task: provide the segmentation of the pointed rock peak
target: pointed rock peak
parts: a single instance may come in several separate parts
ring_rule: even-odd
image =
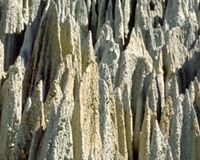
[[[86,38],[88,46],[88,61],[93,62],[95,62],[94,48],[93,47],[92,33],[93,32],[89,31],[87,37]]]
[[[32,103],[31,99],[32,98],[28,97],[25,104],[23,111],[23,116],[26,116],[27,113],[31,107]]]
[[[54,14],[58,14],[58,10],[56,2],[51,0],[50,2],[49,0],[49,5],[48,10],[50,13],[54,15]],[[47,4],[47,6],[48,6],[48,5]]]
[[[88,28],[87,26],[88,24],[88,14],[86,5],[84,0],[80,0],[76,1],[75,17],[76,21],[79,25],[82,31],[83,32],[87,32]]]
[[[196,76],[194,79],[194,86],[195,90],[197,88],[199,88],[199,82]]]
[[[102,38],[106,40],[109,40],[114,41],[113,36],[113,32],[110,22],[108,22],[110,21],[106,22],[103,26],[98,39],[97,44],[100,38],[101,40]]]
[[[121,4],[121,0],[116,0],[115,3],[115,8],[114,23],[114,31],[115,31],[114,33],[115,37],[114,35],[116,43],[118,43],[120,47],[121,51],[123,49],[124,43],[124,26],[123,21],[124,23],[123,17],[123,13]]]
[[[109,0],[108,5],[107,11],[106,14],[106,23],[108,20],[111,24],[112,27],[113,24],[114,16],[113,12],[114,14],[113,9],[113,0]]]
[[[189,87],[188,91],[189,91],[191,101],[193,104],[195,97],[195,92],[194,83],[195,82],[191,81]]]
[[[147,92],[147,96],[149,100],[149,106],[152,110],[152,111],[156,113],[158,108],[158,102],[157,100],[158,98],[157,85],[155,80],[152,76],[150,82],[149,87]]]
[[[117,89],[116,87],[114,91],[115,97],[119,102],[122,102],[122,92],[120,88],[118,86]]]
[[[156,118],[154,118],[153,123],[154,124],[153,127],[153,133],[155,137],[156,135],[161,134],[160,128],[158,122]],[[153,138],[152,137],[152,139],[153,139]]]
[[[171,93],[170,94],[174,101],[174,98],[177,98],[179,95],[179,88],[177,79],[176,75],[173,75],[171,84],[170,91]]]
[[[191,102],[190,95],[188,89],[186,89],[184,98],[184,102],[189,108],[191,106]]]
[[[49,92],[49,94],[51,97],[55,97],[57,100],[61,98],[62,96],[63,98],[62,90],[61,89],[58,81],[53,81],[51,84]]]
[[[84,72],[87,66],[91,63],[95,62],[95,58],[93,46],[92,39],[92,35],[91,31],[89,31],[83,43],[82,50],[82,71]]]
[[[77,25],[74,18],[70,15],[68,15],[64,23],[62,24],[61,25],[60,37],[61,39],[62,52],[64,57],[68,54],[77,54],[79,53],[75,53],[77,52],[75,51],[80,49],[80,43],[79,45],[80,39],[80,32],[79,34],[80,29]]]
[[[145,105],[145,111],[144,116],[144,120],[147,119],[145,120],[149,119],[150,121],[152,113],[151,107],[150,109],[148,102],[149,104],[148,100],[146,100]]]
[[[154,123],[153,132],[152,134],[151,147],[150,160],[161,159],[172,159],[172,156],[171,149],[168,142],[162,134],[159,127],[157,120],[155,120]]]

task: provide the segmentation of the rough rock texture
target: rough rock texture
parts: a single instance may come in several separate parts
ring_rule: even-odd
[[[200,4],[198,0],[0,0],[0,160],[46,160],[79,159],[106,160],[196,160],[200,160],[200,52]]]

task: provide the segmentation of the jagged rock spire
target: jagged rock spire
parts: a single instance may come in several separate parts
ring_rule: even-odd
[[[0,160],[29,159],[48,159],[52,160],[63,159],[98,159],[109,160],[113,159],[124,160],[129,159],[152,160],[158,159],[176,160],[185,159],[200,160],[200,134],[199,126],[200,122],[200,37],[199,20],[200,8],[198,0],[109,0],[0,0]]]

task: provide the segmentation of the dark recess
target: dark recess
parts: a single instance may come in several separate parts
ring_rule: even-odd
[[[46,101],[47,96],[50,89],[52,79],[51,81],[51,69],[52,69],[51,65],[51,61],[49,60],[49,63],[47,59],[48,59],[50,58],[48,58],[44,60],[46,61],[45,72],[43,74],[42,78],[44,83],[43,90],[44,91],[43,100]]]
[[[150,1],[149,5],[150,7],[151,12],[152,11],[155,10],[155,5],[153,1]]]
[[[40,3],[40,7],[38,8],[40,8],[38,14],[39,17],[43,17],[42,16],[47,4],[47,1],[42,0]]]
[[[112,0],[113,8],[113,19],[115,19],[115,6],[116,0]]]
[[[161,103],[161,95],[159,87],[159,86],[158,82],[159,84],[157,77],[156,80],[156,85],[158,93],[158,97],[157,106],[157,119],[159,123],[161,120],[161,110],[162,112]]]
[[[159,17],[161,16],[156,16],[155,18],[154,16],[153,24],[153,28],[156,28],[164,26],[163,25],[163,18]]]
[[[98,10],[98,0],[97,1],[95,6],[95,10],[98,18],[98,13],[99,15]]]
[[[198,7],[200,11],[200,1],[199,3],[199,6]]]
[[[200,27],[197,32],[197,36],[199,36],[200,34]]]
[[[194,107],[195,111],[197,115],[198,123],[199,125],[200,123],[200,112],[199,105],[198,107],[195,100]]]
[[[20,52],[20,50],[23,44],[25,32],[26,29],[24,29],[21,33],[17,34],[16,35],[16,50],[15,54],[13,58],[13,61],[10,63],[14,64],[15,61]]]
[[[195,80],[194,79],[197,75],[199,68],[200,64],[199,62],[200,56],[198,52],[195,52],[195,53],[191,59],[186,58],[186,60],[182,67],[178,71],[178,75],[180,86],[180,93],[185,93],[185,90],[189,88],[191,81]]]
[[[163,17],[164,19],[165,15],[168,3],[168,0],[165,0],[163,3]]]
[[[2,7],[0,6],[0,23],[2,18]],[[1,4],[0,4],[1,5]]]
[[[92,31],[92,27],[91,23],[92,17],[92,4],[91,6],[88,17],[88,30],[91,31]]]
[[[4,70],[7,71],[9,67],[9,66],[14,64],[17,58],[20,53],[20,50],[23,44],[25,31],[27,29],[25,29],[20,33],[10,34],[6,34],[5,37],[5,41],[4,39],[5,44],[4,53]]]
[[[135,16],[136,12],[137,0],[133,0],[132,2],[131,0],[131,11],[130,18],[128,26],[129,28],[129,32],[127,38],[125,38],[124,50],[126,48],[130,41],[130,38],[133,27],[134,29],[135,23],[135,18],[136,14]]]
[[[165,9],[166,9],[168,4],[168,0],[165,0]]]

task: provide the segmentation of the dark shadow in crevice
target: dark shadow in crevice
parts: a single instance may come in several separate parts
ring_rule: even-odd
[[[43,73],[42,78],[44,84],[43,87],[43,101],[45,102],[50,89],[51,83],[52,82],[51,75],[51,71],[52,69],[50,59],[48,62],[48,59],[43,60],[46,61],[44,65],[45,65],[43,69],[42,68]]]
[[[98,3],[99,5],[98,0],[96,1],[95,10],[95,11],[97,15],[97,18],[99,14]]]
[[[162,5],[163,7],[162,6],[163,10],[163,15],[162,15],[164,19],[166,13],[168,2],[168,0],[165,0]]]
[[[162,27],[164,22],[162,21],[164,21],[163,18],[162,18],[159,16],[155,16],[153,20],[153,25],[152,23],[153,27],[154,28],[158,28]]]
[[[21,48],[23,44],[25,32],[26,29],[24,29],[21,33],[7,34],[5,34],[4,41],[4,71],[7,71],[9,68],[9,66],[14,64],[17,58],[20,53]]]
[[[196,77],[199,82],[199,76],[200,60],[200,56],[199,52],[195,52],[192,58],[190,59],[186,59],[185,63],[183,65],[178,71],[178,76],[179,88],[180,94],[185,94],[185,93],[187,89],[190,90],[190,86],[191,82],[195,80]],[[195,99],[192,103],[194,107],[195,112],[197,116],[198,124],[200,124],[200,109],[198,105],[197,107],[197,101],[196,101],[198,97],[195,97]],[[197,95],[198,94],[194,95],[197,96]]]
[[[198,60],[199,62],[200,58],[199,52],[198,54],[197,51],[191,59],[186,59],[185,63],[183,65],[178,71],[178,77],[179,83],[180,93],[185,93],[185,90],[188,89],[190,84],[194,79],[197,75],[199,67],[200,66]]]
[[[92,22],[92,6],[91,4],[90,10],[88,14],[88,30],[91,31],[92,31],[92,25],[91,20]]]
[[[165,4],[164,8],[166,9],[168,4],[168,0],[165,0]]]
[[[132,126],[134,130],[138,129],[141,131],[144,119],[145,110],[147,97],[147,92],[150,85],[149,83],[152,76],[151,74],[146,75],[145,78],[143,78],[141,77],[141,73],[144,73],[146,69],[146,64],[143,58],[140,59],[139,58],[135,70],[132,76],[132,80],[131,97],[131,103],[132,119],[133,121]],[[139,153],[139,137],[135,137],[135,139],[133,143],[133,159],[138,159]],[[141,121],[137,123],[137,127],[136,124],[136,118],[139,116]],[[139,105],[138,107],[138,103],[139,101]]]
[[[200,3],[199,1],[198,8],[200,12]]]
[[[157,107],[157,119],[159,124],[161,120],[161,114],[162,110],[161,105],[161,93],[160,92],[158,79],[156,77],[156,84],[158,96]]]
[[[132,11],[131,9],[130,19],[128,24],[129,32],[127,38],[125,38],[125,43],[123,47],[125,50],[128,44],[129,44],[132,30],[133,29],[135,25],[135,21],[136,17],[135,18],[136,14],[137,2],[137,0],[133,0],[132,2],[131,0],[131,5]]]
[[[200,109],[197,105],[195,100],[194,104],[194,108],[197,118],[199,126],[200,124]]]
[[[2,7],[0,3],[0,21],[1,23],[2,15]]]
[[[167,77],[167,69],[165,65],[163,65],[162,70],[163,68],[163,73],[164,85],[166,83]]]
[[[111,18],[115,19],[115,6],[116,0],[112,0],[113,8],[112,13],[113,17]]]
[[[149,6],[151,11],[154,11],[155,9],[155,5],[153,1],[150,1]]]
[[[31,50],[30,57],[26,58],[27,60],[26,70],[25,73],[23,82],[22,86],[23,84],[22,103],[23,108],[22,110],[23,112],[24,106],[28,97],[31,96],[33,90],[32,89],[31,82],[32,84],[32,78],[35,76],[36,72],[34,69],[34,62],[39,63],[39,56],[38,59],[35,59],[35,55],[33,53],[34,48],[36,40],[36,38],[38,35],[39,25],[41,28],[39,29],[44,30],[44,25],[46,24],[39,24],[42,22],[40,22],[44,11],[46,7],[46,2],[42,1],[41,1],[37,16],[34,21],[29,27],[33,27],[34,29],[33,25],[36,26],[35,29],[34,34],[34,38]],[[39,53],[42,47],[42,39],[44,32],[45,31],[41,31],[42,35],[39,36],[41,36],[41,40],[39,40],[37,45],[38,49],[38,51]],[[24,57],[24,52],[23,55]]]
[[[196,32],[195,36],[196,34],[196,38],[195,39],[189,47],[189,51],[193,49],[194,48],[196,44],[199,39],[200,33],[200,27]]]

